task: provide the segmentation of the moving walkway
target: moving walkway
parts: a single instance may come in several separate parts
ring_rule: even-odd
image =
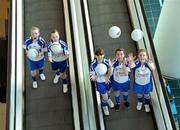
[[[71,0],[64,5],[65,1],[25,1],[24,20],[23,19],[23,5],[22,1],[14,0],[11,4],[12,7],[11,12],[12,21],[11,28],[11,36],[10,40],[11,44],[9,56],[11,56],[9,62],[11,68],[9,70],[10,87],[9,94],[9,102],[8,106],[9,110],[8,126],[10,130],[53,129],[73,129],[102,130],[106,129],[110,130],[121,129],[123,130],[128,129],[162,129],[164,130],[175,129],[163,86],[159,69],[153,47],[150,43],[148,36],[148,30],[143,22],[141,9],[141,4],[137,1],[128,0],[96,1],[85,1]],[[100,99],[89,79],[89,63],[92,58],[93,60],[93,50],[98,47],[103,47],[106,53],[106,57],[112,58],[114,57],[113,53],[116,48],[121,47],[125,48],[126,52],[136,52],[138,48],[146,48],[151,55],[150,56],[156,64],[157,70],[154,75],[154,82],[155,88],[151,96],[152,98],[152,109],[151,113],[139,112],[135,111],[136,102],[134,93],[130,93],[130,108],[125,108],[121,105],[121,110],[117,114],[114,110],[110,110],[111,116],[105,118],[102,113]],[[29,72],[26,63],[23,50],[22,49],[23,39],[29,35],[30,26],[39,26],[41,30],[41,34],[47,41],[49,38],[49,33],[56,27],[59,31],[63,39],[68,42],[70,51],[70,69],[69,67],[71,92],[64,96],[60,87],[63,84],[53,85],[52,80],[54,76],[50,68],[49,63],[47,63],[45,73],[48,79],[44,82],[39,81],[39,88],[35,90],[31,88],[31,81]],[[134,28],[141,28],[145,34],[143,41],[135,43],[130,39],[130,33]],[[108,29],[113,25],[118,25],[122,30],[122,35],[119,39],[113,40],[107,35]],[[68,6],[68,10],[62,10],[67,8]],[[23,27],[20,25],[26,25]]]

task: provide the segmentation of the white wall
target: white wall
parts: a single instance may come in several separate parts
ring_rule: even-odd
[[[163,75],[165,75],[173,77],[180,78],[180,0],[165,0],[163,4],[156,31],[154,37],[154,42],[156,51],[160,65],[161,69]]]

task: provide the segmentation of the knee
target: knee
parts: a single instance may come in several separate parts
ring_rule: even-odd
[[[64,79],[68,78],[67,77],[67,76],[66,72],[65,72],[61,74],[61,78]]]
[[[33,77],[36,76],[36,71],[31,71],[31,74]]]

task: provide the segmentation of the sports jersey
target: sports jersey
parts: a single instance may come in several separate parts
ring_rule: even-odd
[[[125,92],[129,91],[130,87],[130,84],[129,75],[126,75],[124,72],[124,68],[128,70],[129,72],[130,70],[128,66],[128,63],[124,64],[123,64],[116,59],[116,61],[115,59],[112,65],[113,72],[111,84],[113,90],[116,91],[120,91]]]
[[[121,63],[117,60],[113,62],[115,63],[112,64],[113,72],[113,80],[114,80],[119,83],[124,83],[128,81],[129,80],[129,76],[124,74],[124,68],[128,70],[129,72],[130,70],[127,63],[126,65],[125,63],[125,65]]]
[[[66,59],[65,55],[68,54],[69,54],[67,45],[64,41],[60,40],[59,40],[58,44],[59,43],[61,47],[62,48],[58,54],[53,53],[53,51],[51,47],[53,46],[53,45],[52,41],[48,46],[48,56],[51,56],[54,63],[55,62],[60,62],[66,60]]]
[[[148,65],[147,64],[146,62],[143,66],[142,66],[140,61],[138,60],[136,61],[135,62],[135,66],[134,71],[135,75],[133,76],[135,76],[134,87],[134,91],[138,93],[150,93],[148,92],[152,91],[153,86],[152,85],[152,76],[151,71]]]
[[[46,44],[45,40],[41,37],[40,37],[35,41],[33,41],[33,39],[31,37],[27,39],[24,44],[23,48],[27,50],[28,51],[30,49],[35,49],[39,52],[47,50],[46,49]],[[43,59],[44,57],[44,55],[40,55],[42,56],[36,56],[38,57],[31,59],[33,58],[28,57],[28,59],[30,59],[32,61],[39,61]]]

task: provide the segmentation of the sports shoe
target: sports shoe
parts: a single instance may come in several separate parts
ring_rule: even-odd
[[[145,105],[145,112],[148,112],[146,113],[150,112],[150,108],[149,104],[145,104],[144,107]]]
[[[40,74],[40,77],[43,82],[46,78],[44,74],[42,74],[44,73]]]
[[[103,109],[103,111],[106,116],[111,115],[109,113],[108,106],[104,106]]]
[[[114,108],[114,104],[111,99],[108,99],[107,104],[108,104],[110,108]]]
[[[37,82],[38,81],[33,81],[33,86],[31,87],[36,88],[38,87]]]
[[[124,105],[127,107],[131,106],[129,105],[131,104],[127,101],[128,102],[124,102]]]
[[[116,104],[115,107],[115,111],[117,111],[118,112],[120,108],[120,104]]]
[[[142,109],[142,105],[143,103],[142,102],[138,102],[137,105],[136,109],[139,111]]]
[[[54,79],[53,82],[55,84],[57,84],[59,80],[60,77],[61,76],[56,74]]]
[[[68,85],[67,84],[63,84],[63,93],[67,93],[68,91]]]

